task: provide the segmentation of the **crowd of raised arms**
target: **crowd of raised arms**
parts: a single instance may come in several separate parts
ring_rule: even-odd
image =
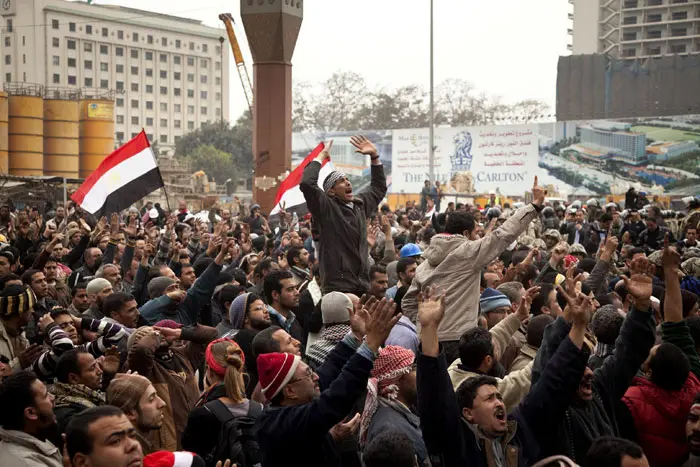
[[[395,210],[383,203],[388,188],[380,156],[372,142],[358,135],[350,141],[370,162],[371,184],[358,194],[344,173],[333,171],[318,183],[327,150],[305,167],[300,187],[306,202],[300,217],[281,206],[278,215],[268,216],[255,204],[192,214],[183,201],[173,213],[143,199],[143,206],[95,218],[74,205],[16,210],[8,199],[0,207],[0,467],[358,466],[373,467],[453,466],[504,467],[544,465],[700,467],[700,240],[700,198],[685,199],[683,212],[671,212],[630,188],[624,203],[584,202],[550,203],[535,179],[528,203],[504,203],[493,193],[486,206],[453,204],[432,188]]]

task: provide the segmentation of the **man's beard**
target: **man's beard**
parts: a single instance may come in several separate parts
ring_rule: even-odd
[[[503,365],[498,361],[495,361],[493,365],[489,370],[487,373],[488,376],[492,376],[493,377],[502,379],[505,375],[505,369]]]
[[[261,331],[268,328],[271,324],[271,322],[263,319],[260,319],[249,317],[249,320],[251,328],[258,331]]]

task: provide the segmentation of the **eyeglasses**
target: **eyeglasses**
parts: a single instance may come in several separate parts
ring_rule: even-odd
[[[314,371],[309,367],[307,367],[307,369],[303,377],[290,380],[287,384],[291,384],[308,379],[314,380],[313,379]]]

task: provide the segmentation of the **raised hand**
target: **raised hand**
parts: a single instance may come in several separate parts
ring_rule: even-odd
[[[651,276],[647,273],[635,273],[629,278],[623,274],[621,277],[625,284],[625,286],[630,295],[635,299],[635,306],[638,308],[644,309],[649,306],[649,304],[653,289],[653,281]]]
[[[119,351],[116,347],[111,347],[106,349],[103,357],[100,364],[103,372],[111,374],[116,374],[119,369],[121,361],[121,355]]]
[[[435,327],[439,326],[440,323],[444,316],[445,310],[445,292],[435,287],[429,287],[423,292],[419,293],[418,298],[418,318],[422,328]]]
[[[277,263],[280,269],[285,270],[287,270],[290,266],[287,260],[285,255],[282,255],[277,257]]]
[[[675,248],[669,245],[670,240],[669,233],[666,231],[664,241],[664,248],[662,252],[662,262],[664,269],[668,269],[676,271],[676,272],[680,270],[681,258],[679,254]]]
[[[346,422],[341,422],[337,424],[332,428],[331,427],[330,433],[333,438],[333,440],[337,442],[354,436],[360,426],[361,418],[360,414],[358,412],[352,419]]]
[[[548,191],[538,185],[538,177],[535,175],[532,192],[533,198],[533,204],[540,206],[544,205],[546,195]]]
[[[114,237],[115,236],[120,233],[119,232],[119,217],[117,213],[113,213],[111,214],[110,223],[111,233]]]
[[[381,345],[383,345],[395,323],[400,319],[401,314],[395,314],[396,304],[391,300],[384,298],[373,305],[369,311],[369,318],[365,323],[367,335],[365,341],[370,350],[376,353]]]
[[[592,297],[581,294],[568,305],[571,307],[570,314],[574,325],[578,325],[583,327],[587,326],[590,321],[593,309],[592,302]]]
[[[317,157],[316,159],[317,161],[322,163],[330,159],[330,152],[333,144],[333,140],[329,140],[327,144],[324,145],[324,149],[321,152]]]
[[[527,290],[527,292],[522,296],[518,307],[517,314],[521,321],[525,321],[529,317],[531,305],[535,298],[539,295],[541,287],[540,286],[536,286]]]
[[[377,240],[377,236],[379,232],[379,227],[368,223],[367,228],[367,242],[371,251],[376,245]]]
[[[42,346],[38,344],[31,344],[28,348],[18,355],[19,362],[22,369],[26,369],[30,367],[39,357],[44,351]]]
[[[177,340],[181,339],[182,329],[174,329],[154,326],[153,329],[160,332],[163,338],[170,344],[171,344]]]
[[[137,226],[135,218],[130,218],[127,227],[125,228],[125,232],[128,237],[133,239],[137,236],[138,232]]]
[[[365,137],[359,135],[351,137],[350,141],[352,145],[356,148],[356,152],[361,154],[368,155],[372,157],[376,157],[378,153],[376,148],[374,144]]]
[[[39,320],[38,326],[41,334],[45,333],[48,326],[52,323],[54,323],[54,321],[50,314],[51,313],[45,313]]]

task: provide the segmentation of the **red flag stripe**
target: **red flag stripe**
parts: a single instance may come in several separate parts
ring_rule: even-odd
[[[277,205],[280,201],[285,192],[301,183],[304,168],[320,154],[326,145],[322,142],[312,151],[296,169],[290,173],[286,179],[281,182],[276,196],[275,205]],[[329,161],[328,159],[322,164],[324,165]]]
[[[107,156],[95,171],[87,178],[73,195],[70,198],[78,204],[82,204],[84,197],[92,188],[95,184],[105,173],[119,164],[142,151],[151,146],[143,129],[137,136]]]

